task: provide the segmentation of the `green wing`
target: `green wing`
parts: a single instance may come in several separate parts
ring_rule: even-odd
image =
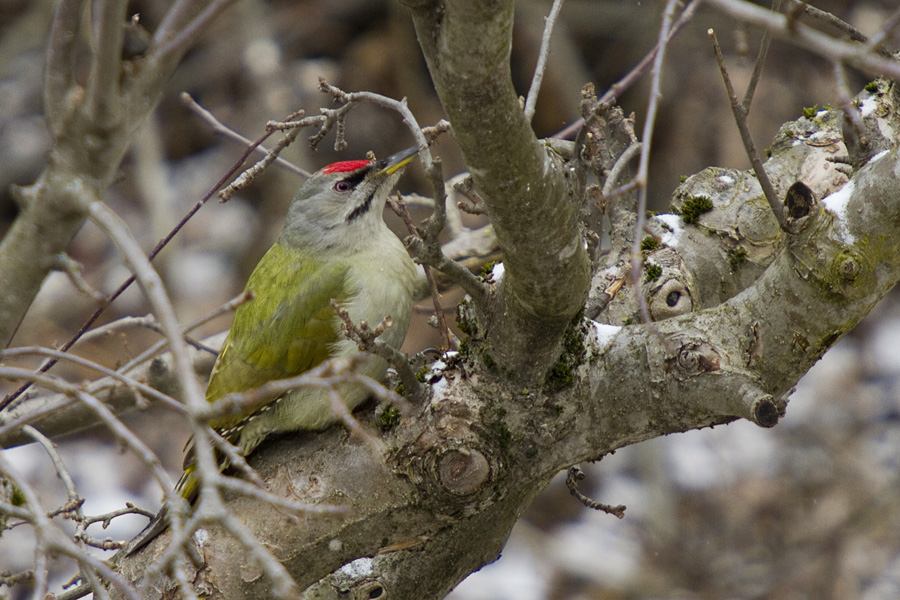
[[[276,243],[261,260],[248,280],[247,288],[255,293],[255,298],[237,309],[231,329],[212,373],[207,393],[207,401],[213,402],[227,394],[258,387],[269,381],[294,376],[314,367],[328,358],[329,345],[339,339],[334,326],[335,314],[330,304],[331,298],[343,303],[346,298],[345,283],[348,267],[338,262],[318,262],[301,258],[301,252]],[[210,423],[213,428],[222,429],[237,425],[246,415],[235,415]]]

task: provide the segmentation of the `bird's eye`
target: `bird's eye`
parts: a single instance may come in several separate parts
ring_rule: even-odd
[[[334,184],[334,190],[340,192],[347,192],[351,190],[353,186],[349,181],[345,180],[340,180]]]

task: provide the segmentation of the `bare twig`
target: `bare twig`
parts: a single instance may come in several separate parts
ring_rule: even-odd
[[[659,42],[657,45],[644,56],[639,63],[632,68],[624,77],[612,85],[598,100],[598,104],[612,104],[651,67],[660,47]],[[671,42],[691,19],[699,6],[698,0],[692,0],[681,13],[678,19],[672,27],[666,42]],[[585,119],[579,119],[552,136],[554,138],[565,139],[579,131],[585,124]]]
[[[173,487],[173,483],[166,472],[162,467],[157,456],[119,420],[105,404],[79,386],[64,381],[58,378],[44,374],[36,374],[27,369],[0,366],[0,377],[15,380],[32,380],[36,385],[74,398],[81,402],[97,414],[101,422],[121,441],[129,448],[133,450],[138,457],[146,466],[163,490],[168,490]],[[0,430],[5,430],[13,424],[6,424]]]
[[[214,132],[245,145],[252,145],[252,141],[242,135],[224,124],[219,120],[209,111],[196,102],[187,92],[182,92],[181,97],[182,102],[212,128]],[[307,171],[279,156],[274,160],[276,164],[288,170],[305,178],[308,178],[312,175]],[[255,147],[255,151],[264,154],[271,152],[266,146],[260,144]]]
[[[88,359],[75,355],[47,348],[37,347],[17,347],[0,352],[0,356],[7,357],[19,356],[32,354],[51,357],[83,366],[94,370],[121,383],[127,387],[136,395],[142,394],[156,399],[177,412],[184,414],[185,410],[183,404],[167,395],[154,389],[147,385],[126,376],[121,373],[105,367]]]
[[[438,324],[438,327],[444,337],[447,350],[452,348],[451,333],[444,317],[443,310],[440,300],[440,294],[434,277],[429,264],[422,264],[423,270],[427,281],[428,281],[434,308],[434,314]],[[414,236],[418,235],[418,229],[414,224],[410,215],[399,193],[396,200],[388,200],[389,206],[405,223],[410,234]]]
[[[228,394],[208,405],[196,415],[197,421],[205,423],[226,416],[251,413],[280,395],[300,387],[314,387],[322,389],[330,389],[340,384],[351,383],[363,386],[379,401],[395,403],[405,407],[402,397],[386,388],[377,382],[356,372],[358,361],[364,360],[361,355],[349,358],[336,358],[328,360],[314,368],[294,377],[270,381],[257,388]],[[338,307],[339,315],[345,323],[352,321],[342,307]],[[352,340],[359,342],[358,338]]]
[[[76,511],[79,517],[83,517],[83,513],[81,513],[81,507],[83,500],[77,493],[74,482],[62,458],[56,450],[55,446],[52,441],[30,425],[25,425],[22,430],[41,446],[50,458],[58,477],[62,482],[67,494],[69,500],[70,510]]]
[[[773,213],[782,230],[787,231],[783,206],[764,168],[758,152],[752,138],[746,118],[747,114],[745,109],[737,97],[726,68],[724,57],[713,29],[709,29],[708,34],[712,41],[716,56],[730,102],[731,107],[746,151],[755,174]]]
[[[74,81],[76,51],[85,0],[65,0],[58,2],[50,29],[50,37],[46,57],[44,92],[44,108],[54,134],[58,134],[62,129],[64,121],[68,118],[71,112],[71,96],[75,91]]]
[[[441,164],[439,160],[435,159],[430,169],[426,170],[434,191],[434,212],[416,229],[418,233],[407,238],[406,242],[408,247],[414,252],[421,262],[426,263],[442,272],[453,281],[459,285],[477,302],[482,302],[488,292],[484,283],[463,266],[447,257],[443,252],[438,238],[446,220],[446,192],[441,171]]]
[[[288,116],[288,121],[292,121],[292,127],[288,129],[283,138],[276,143],[272,149],[267,152],[264,158],[245,170],[228,185],[219,192],[220,201],[226,201],[238,191],[246,187],[266,168],[276,159],[281,152],[294,141],[304,127],[317,125],[321,120],[317,117],[295,120],[302,116],[303,110]],[[278,129],[282,123],[268,123],[266,128],[273,131]]]
[[[167,336],[175,365],[179,372],[179,377],[188,407],[199,407],[205,404],[204,396],[200,385],[192,370],[185,343],[181,334],[181,330],[176,318],[174,309],[164,290],[162,281],[151,265],[149,260],[129,231],[125,222],[102,202],[94,202],[89,209],[90,218],[96,224],[110,237],[122,253],[125,261],[134,274],[155,312]]]
[[[862,146],[868,145],[869,141],[861,118],[858,110],[853,104],[853,99],[849,87],[845,70],[841,63],[835,61],[833,68],[837,95],[843,112],[845,116],[851,123],[856,132],[856,136]]]
[[[85,517],[85,521],[89,524],[97,523],[99,522],[104,529],[108,528],[112,520],[118,517],[126,515],[134,514],[147,517],[153,517],[154,513],[150,512],[139,507],[130,502],[126,502],[125,508],[117,509],[113,511],[99,515]]]
[[[648,106],[642,136],[642,145],[638,172],[634,179],[638,183],[637,197],[636,220],[631,253],[631,281],[640,309],[643,321],[666,348],[671,353],[673,344],[652,324],[652,319],[640,286],[643,261],[641,249],[642,233],[646,222],[647,186],[652,135],[661,96],[661,81],[663,64],[676,10],[679,0],[668,0],[660,29],[658,45],[659,49],[654,60]]]
[[[95,202],[90,206],[89,216],[113,241],[122,253],[125,262],[132,271],[162,325],[168,340],[176,376],[190,414],[201,412],[207,405],[201,386],[191,366],[186,345],[182,337],[175,313],[161,280],[137,242],[117,215],[102,202]],[[191,422],[194,442],[194,458],[200,481],[200,487],[207,497],[218,496],[218,492],[210,487],[212,476],[219,474],[212,446],[207,433],[208,428],[200,426],[192,418]],[[177,511],[173,511],[174,521],[180,521],[182,515]],[[167,497],[173,493],[171,485],[166,491]]]
[[[748,2],[737,0],[706,0],[706,4],[711,5],[737,20],[772,31],[777,36],[831,61],[838,61],[871,74],[875,74],[900,81],[900,62],[869,51],[867,47],[856,43],[844,41],[820,32],[801,23],[793,23],[791,28],[786,16]]]
[[[327,83],[326,79],[319,77],[319,84],[320,90],[331,95],[334,100],[342,104],[342,108],[349,108],[353,105],[360,102],[367,102],[393,110],[400,114],[404,123],[413,135],[419,150],[426,173],[431,166],[433,160],[428,143],[421,127],[408,107],[406,99],[397,100],[378,94],[370,92],[355,92],[349,93]]]
[[[220,306],[208,314],[196,320],[185,327],[183,332],[187,333],[226,313],[234,312],[240,305],[253,299],[256,295],[250,290],[245,290],[244,292]],[[126,373],[153,357],[163,350],[167,345],[167,339],[162,339],[125,364],[118,368],[118,372],[122,373]],[[214,355],[219,352],[213,351]]]
[[[603,197],[607,199],[634,189],[634,186],[630,187],[627,185],[617,189],[614,187],[617,183],[622,173],[627,167],[631,160],[641,152],[642,144],[638,142],[631,144],[617,159],[610,171],[603,186],[602,191]]]
[[[73,259],[66,253],[60,253],[56,255],[54,262],[54,269],[61,271],[67,274],[74,286],[81,292],[96,302],[103,302],[105,299],[105,295],[92,288],[82,275],[82,265]]]
[[[453,189],[470,200],[472,204],[467,204],[464,202],[459,202],[457,205],[459,209],[469,214],[477,215],[486,214],[485,204],[484,200],[474,187],[474,180],[470,175],[453,185]]]
[[[797,11],[801,11],[829,25],[834,27],[847,35],[853,41],[866,43],[868,39],[863,33],[848,23],[839,18],[834,14],[817,8],[799,0],[792,0],[791,12]],[[780,9],[774,5],[772,10],[776,12]]]
[[[127,2],[123,0],[100,0],[93,5],[98,8],[94,20],[97,26],[97,32],[95,36],[95,46],[92,50],[91,70],[87,90],[87,109],[93,120],[99,123],[117,124],[122,115],[121,97],[119,93],[119,86],[121,70],[122,43],[126,21]]]
[[[888,39],[900,23],[900,7],[898,7],[884,23],[877,33],[871,37],[866,47],[869,52],[879,49],[884,42]]]
[[[612,506],[590,498],[582,493],[577,488],[577,482],[583,480],[585,475],[578,465],[569,468],[566,479],[566,484],[571,494],[577,498],[586,507],[613,515],[622,520],[625,515],[626,506],[622,505]]]
[[[236,0],[213,0],[207,7],[194,17],[185,23],[179,22],[179,19],[165,19],[154,37],[154,41],[158,46],[155,54],[161,60],[167,60],[184,53],[206,26]],[[176,8],[187,8],[180,12],[173,9],[180,16],[193,16],[199,3],[194,0],[181,0]],[[180,26],[180,30],[174,31],[175,27]]]
[[[181,220],[164,238],[160,240],[147,256],[152,261],[162,250],[215,193],[227,181],[236,173],[255,147],[263,143],[274,131],[267,131],[244,151],[226,172],[186,214]],[[82,325],[79,329],[59,350],[66,352],[84,335],[103,313],[109,305],[134,283],[136,277],[132,275],[127,279],[112,293],[106,299]],[[27,383],[0,400],[0,411],[6,407],[28,389],[31,383]],[[40,372],[46,372],[57,363],[54,359],[41,367]]]
[[[29,425],[23,426],[23,431],[43,447],[49,456],[59,479],[63,482],[68,498],[66,505],[54,513],[61,514],[75,522],[76,527],[73,538],[76,544],[95,547],[107,550],[120,548],[123,544],[110,539],[98,540],[87,534],[86,530],[89,525],[97,521],[86,518],[82,508],[84,501],[77,492],[74,482],[65,464],[51,440]],[[92,571],[89,571],[85,574],[95,587],[97,582]],[[105,516],[104,521],[107,525],[112,516]]]
[[[553,29],[564,0],[554,0],[550,11],[546,19],[537,62],[527,97],[524,110],[524,115],[528,122],[532,121],[536,106],[537,99],[541,86],[547,63],[547,59],[550,51],[550,43]]]
[[[24,497],[24,511],[16,511],[21,515],[33,526],[35,533],[35,567],[33,571],[35,575],[34,591],[40,599],[47,593],[47,558],[52,552],[72,558],[77,561],[81,567],[83,573],[90,571],[89,577],[94,578],[93,573],[97,573],[120,589],[125,596],[131,600],[138,600],[136,593],[124,580],[103,561],[86,553],[63,532],[55,526],[41,507],[38,496],[25,479],[20,476],[1,452],[0,455],[0,472],[15,485]]]
[[[443,134],[451,131],[451,126],[448,120],[442,119],[435,124],[436,125],[423,127],[422,132],[429,144],[433,142],[438,137]]]
[[[745,94],[741,107],[744,114],[748,116],[753,97],[761,77],[763,68],[771,40],[771,32],[765,31],[762,39],[752,75]],[[773,0],[772,7],[773,12],[780,9],[781,0]]]
[[[396,370],[410,398],[417,398],[421,392],[422,387],[412,371],[407,356],[395,348],[377,339],[386,330],[394,325],[389,316],[373,329],[366,322],[354,323],[346,309],[332,299],[331,305],[335,312],[342,321],[344,330],[348,338],[358,344],[360,350],[375,354],[387,360]]]

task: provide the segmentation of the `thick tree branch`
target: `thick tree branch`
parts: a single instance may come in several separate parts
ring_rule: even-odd
[[[570,181],[562,162],[539,143],[519,105],[518,95],[512,84],[509,65],[514,2],[453,2],[405,2],[412,7],[417,34],[435,85],[477,187],[482,196],[504,254],[506,275],[497,289],[494,307],[483,313],[482,319],[489,322],[485,332],[495,360],[527,379],[540,379],[554,357],[562,330],[582,306],[589,280],[589,263],[577,225],[577,209],[580,193]],[[528,354],[517,350],[528,346]]]

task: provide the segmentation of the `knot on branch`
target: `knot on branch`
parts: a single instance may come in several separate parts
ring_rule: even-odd
[[[476,512],[493,501],[494,483],[501,464],[500,449],[495,448],[472,428],[472,421],[477,415],[461,403],[451,406],[441,406],[438,418],[400,458],[401,468],[414,481],[436,511],[449,516],[465,516]]]
[[[689,271],[685,268],[681,273],[675,272],[671,278],[667,279],[660,285],[651,289],[650,296],[649,311],[655,322],[691,312],[693,308],[693,297],[688,285],[680,278],[689,276]]]
[[[830,274],[835,284],[833,287],[842,287],[852,285],[859,277],[863,270],[863,257],[858,255],[850,249],[846,249],[838,254],[831,263],[830,268]]]
[[[447,492],[461,496],[466,496],[477,492],[490,479],[491,473],[490,465],[486,457],[479,450],[472,448],[450,449],[436,460],[436,471],[437,479]]]
[[[674,357],[667,358],[667,371],[674,374],[677,379],[685,379],[698,374],[720,370],[721,358],[719,353],[709,342],[697,340],[690,340],[680,345]]]
[[[867,294],[874,282],[874,258],[859,248],[866,249],[849,235],[846,229],[848,224],[829,211],[817,210],[804,217],[808,222],[802,234],[794,237],[788,245],[794,260],[794,270],[808,280],[815,282],[830,293],[851,301]],[[813,244],[810,240],[817,240]]]

